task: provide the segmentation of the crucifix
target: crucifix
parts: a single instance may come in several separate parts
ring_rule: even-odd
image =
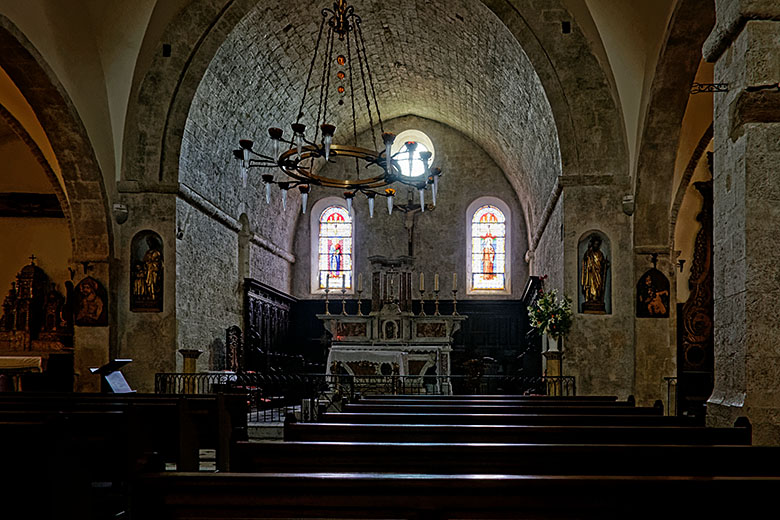
[[[412,190],[407,190],[407,202],[401,205],[394,204],[393,208],[406,214],[405,215],[404,225],[407,231],[408,237],[408,256],[414,256],[414,230],[418,215],[423,211],[423,209],[420,204],[414,201]],[[425,211],[431,211],[436,207],[429,203],[430,204],[425,204]]]

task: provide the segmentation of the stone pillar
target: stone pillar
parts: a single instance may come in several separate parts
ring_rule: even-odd
[[[780,252],[777,235],[780,224],[780,38],[780,4],[772,0],[718,0],[716,4],[717,24],[704,46],[704,58],[715,63],[715,83],[728,83],[728,92],[714,94],[714,220],[713,224],[714,260],[715,385],[707,406],[707,424],[720,426],[732,424],[737,416],[746,415],[753,424],[754,444],[780,444],[780,321],[777,310],[780,297]]]

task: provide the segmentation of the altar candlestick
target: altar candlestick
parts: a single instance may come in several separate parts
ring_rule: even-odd
[[[424,279],[424,273],[420,273],[419,278],[419,288],[420,292],[424,292],[425,288]]]
[[[452,282],[453,289],[456,289],[457,287],[457,273],[453,271]]]
[[[330,274],[326,274],[326,280],[325,289],[327,289],[329,288],[329,284]]]
[[[363,282],[362,273],[359,273],[358,276],[358,291],[361,292],[362,292],[363,288]]]
[[[435,273],[434,280],[434,291],[439,291],[439,274],[437,273]]]

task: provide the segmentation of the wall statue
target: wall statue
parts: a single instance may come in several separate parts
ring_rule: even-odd
[[[164,264],[163,247],[161,237],[152,231],[141,231],[133,239],[131,245],[130,272],[130,310],[136,312],[162,312],[164,288],[163,284]]]
[[[602,314],[608,313],[604,299],[607,292],[609,261],[607,257],[601,249],[603,241],[602,237],[597,233],[593,233],[589,236],[587,249],[582,256],[580,277],[581,293],[581,313]]]

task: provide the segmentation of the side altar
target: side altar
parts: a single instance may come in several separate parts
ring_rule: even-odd
[[[360,295],[357,314],[348,315],[343,309],[341,314],[330,314],[326,299],[326,313],[317,316],[332,335],[332,342],[328,355],[326,367],[327,375],[347,374],[357,376],[408,376],[419,377],[421,386],[425,381],[423,376],[446,376],[435,378],[441,385],[436,392],[449,393],[450,357],[453,336],[466,318],[455,311],[452,315],[441,315],[438,311],[438,286],[434,292],[436,300],[426,302],[422,290],[418,314],[413,313],[411,256],[391,259],[383,257],[369,257],[374,269],[371,281],[371,311],[367,314],[362,314]],[[431,307],[433,302],[433,314],[426,314],[426,306]]]

